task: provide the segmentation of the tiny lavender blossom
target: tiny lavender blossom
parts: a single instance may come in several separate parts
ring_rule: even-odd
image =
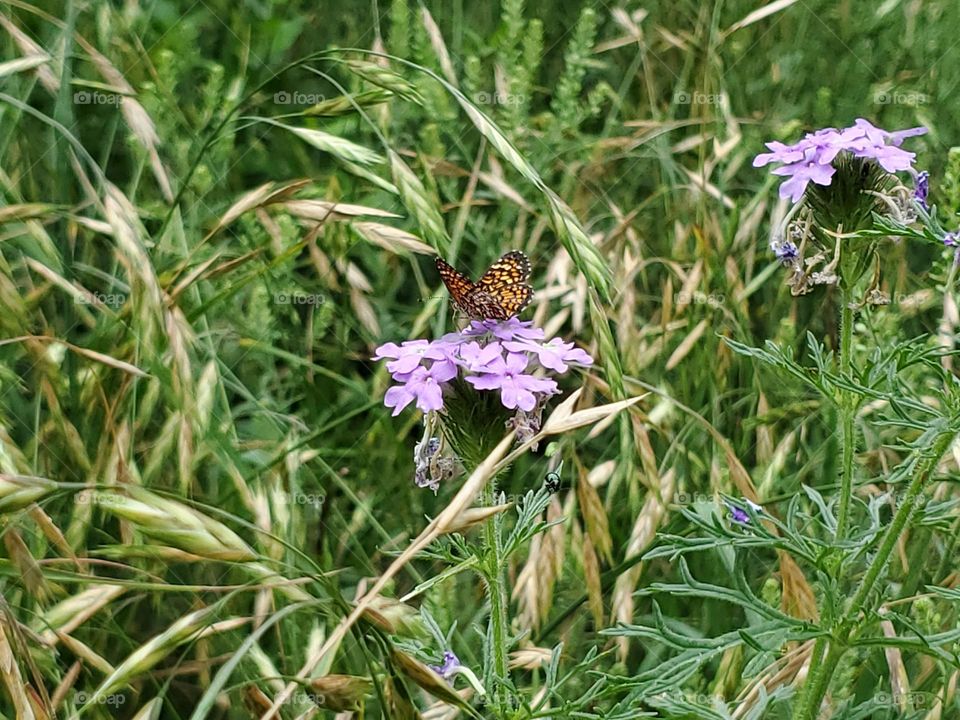
[[[742,509],[732,504],[728,505],[731,515],[731,519],[736,522],[742,524],[747,524],[749,521],[749,515]]]
[[[506,341],[518,338],[532,340],[541,340],[544,336],[543,330],[532,326],[532,321],[520,321],[516,316],[504,321],[492,320],[472,321],[469,327],[461,331],[460,335],[467,336],[478,336],[491,335],[497,339]]]
[[[442,664],[439,666],[430,665],[429,668],[448,681],[453,677],[462,666],[457,656],[451,650],[446,650],[443,654]]]
[[[454,676],[459,675],[463,676],[470,684],[478,695],[483,697],[486,693],[485,689],[478,678],[470,668],[462,664],[454,653],[447,649],[443,654],[443,660],[441,665],[428,665],[429,668],[442,677],[446,681],[451,682]]]
[[[732,520],[740,524],[748,524],[750,520],[750,516],[748,512],[741,507],[731,502],[725,502],[730,512]],[[754,514],[761,514],[763,510],[762,506],[753,502],[747,498],[741,498],[740,502],[747,506],[752,510]]]
[[[960,264],[960,231],[955,231],[944,234],[943,242],[946,247],[955,249],[955,262]]]
[[[403,384],[389,389],[385,396],[385,406],[393,408],[393,416],[398,415],[405,407],[415,400],[418,408],[425,412],[437,410],[443,408],[442,395],[442,385],[457,376],[457,367],[453,363],[442,361],[438,363],[433,363],[430,368],[417,367],[411,372],[394,374],[394,379],[402,380]]]
[[[889,173],[911,169],[916,154],[903,150],[900,146],[905,139],[926,133],[926,128],[918,127],[896,132],[888,132],[876,127],[866,120],[859,117],[853,126],[840,130],[828,128],[809,133],[800,141],[792,145],[775,142],[766,143],[771,152],[757,155],[753,162],[754,167],[760,167],[774,162],[782,164],[772,173],[789,178],[780,186],[780,197],[789,197],[794,203],[800,200],[810,182],[825,186],[830,185],[836,172],[833,162],[842,153],[873,160]]]
[[[526,412],[533,410],[537,403],[537,394],[548,395],[558,392],[556,382],[551,379],[540,378],[524,372],[529,364],[528,356],[510,352],[505,359],[499,358],[488,371],[466,379],[478,390],[500,390],[502,404],[509,409],[520,409]]]
[[[508,341],[503,343],[504,347],[511,352],[518,353],[527,351],[535,354],[543,366],[560,373],[565,373],[568,369],[567,362],[582,365],[589,365],[593,361],[586,352],[579,348],[575,348],[573,343],[564,343],[559,338],[555,338],[546,343],[537,343],[530,340]]]
[[[799,250],[797,246],[793,241],[783,238],[777,238],[771,244],[771,248],[779,261],[784,265],[791,265],[796,262],[799,256]]]

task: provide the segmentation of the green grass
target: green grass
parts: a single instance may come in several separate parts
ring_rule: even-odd
[[[881,286],[893,303],[855,314],[851,373],[837,373],[842,300],[835,287],[794,298],[768,245],[780,207],[774,177],[750,164],[765,142],[864,117],[885,128],[929,127],[908,145],[931,175],[942,228],[957,229],[960,120],[955,111],[958,7],[948,0],[772,3],[766,16],[745,0],[608,5],[571,2],[435,3],[340,3],[270,2],[33,3],[6,0],[0,16],[0,570],[0,717],[258,718],[298,672],[369,677],[362,717],[415,717],[434,701],[394,651],[434,665],[451,648],[488,691],[460,717],[789,717],[803,711],[797,695],[815,638],[830,635],[837,662],[824,688],[824,717],[926,717],[939,696],[944,720],[960,710],[951,687],[957,673],[957,461],[953,452],[956,319],[953,260],[934,231],[880,243]],[[531,257],[536,298],[523,316],[590,351],[597,364],[563,379],[564,397],[581,387],[580,409],[647,394],[614,418],[554,435],[496,475],[497,489],[520,506],[461,536],[444,534],[393,573],[382,595],[392,601],[357,621],[332,651],[310,663],[369,588],[453,501],[474,467],[433,495],[412,482],[422,416],[410,408],[394,418],[382,402],[391,377],[371,354],[381,343],[439,336],[456,325],[431,257],[435,252],[474,275],[515,247]],[[721,498],[754,494],[783,527],[759,544],[730,539]],[[856,408],[850,544],[836,546],[824,518],[837,511],[845,411]],[[875,498],[917,480],[939,504],[904,519],[888,556],[871,568],[898,507]],[[328,679],[299,688],[280,716],[300,717],[317,693],[339,699]],[[768,608],[815,623],[774,619],[724,595],[740,581]],[[502,627],[489,623],[490,588],[507,589]],[[539,661],[502,677],[503,654],[517,650]],[[562,459],[560,492],[540,490]],[[898,639],[884,642],[878,607]],[[760,678],[773,701],[750,691]],[[856,594],[876,571],[869,598]]]

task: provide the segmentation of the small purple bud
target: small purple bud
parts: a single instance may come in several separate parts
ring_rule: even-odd
[[[730,518],[735,522],[741,524],[747,524],[751,521],[751,516],[742,506],[724,501],[730,512]],[[746,498],[741,498],[741,502],[750,508],[754,513],[759,514],[763,512],[763,507]]]
[[[929,172],[925,171],[921,171],[916,175],[915,184],[914,197],[924,210],[930,210],[927,201],[929,193]]]
[[[461,666],[459,659],[452,651],[446,650],[443,654],[443,660],[442,665],[438,666],[430,665],[429,668],[447,680],[450,680]]]
[[[799,251],[796,245],[790,240],[785,239],[778,242],[776,240],[771,246],[777,258],[782,264],[787,265],[793,264],[798,257]]]
[[[749,523],[750,517],[743,509],[733,505],[728,505],[731,513],[731,519],[736,522],[741,524],[745,524]]]
[[[946,247],[955,249],[955,263],[960,264],[960,231],[955,231],[944,234],[943,242]]]

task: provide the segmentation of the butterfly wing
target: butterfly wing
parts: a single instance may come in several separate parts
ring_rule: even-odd
[[[467,311],[466,303],[469,296],[475,289],[474,283],[448,263],[438,256],[435,260],[436,267],[455,304],[463,311]]]
[[[531,270],[530,262],[522,252],[514,251],[504,255],[490,267],[475,284],[440,257],[435,258],[436,267],[456,306],[471,319],[488,319],[505,320],[519,313],[529,302],[532,296],[532,287],[527,283]]]
[[[521,312],[532,299],[533,290],[528,281],[531,271],[531,263],[525,254],[519,251],[512,251],[504,255],[489,268],[475,284],[474,294],[485,294],[490,296],[496,308],[496,313],[485,317],[497,319],[507,319]]]
[[[526,255],[520,251],[511,251],[492,264],[476,283],[476,285],[485,289],[491,289],[506,285],[525,284],[531,274],[531,264]]]

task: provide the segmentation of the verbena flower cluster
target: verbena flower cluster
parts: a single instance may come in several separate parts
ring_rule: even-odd
[[[799,142],[789,145],[777,141],[766,143],[771,152],[758,155],[753,162],[754,167],[760,167],[776,162],[782,165],[772,170],[774,174],[789,178],[780,185],[780,197],[788,197],[794,202],[799,201],[811,181],[822,186],[830,185],[837,170],[833,163],[841,153],[848,153],[855,157],[875,160],[888,173],[912,169],[915,153],[904,150],[900,147],[905,139],[927,133],[927,127],[917,127],[901,131],[889,132],[879,128],[863,118],[858,118],[853,126],[840,130],[828,128],[809,133]]]
[[[386,406],[392,408],[394,417],[413,402],[422,412],[441,411],[444,407],[444,393],[452,381],[460,377],[477,390],[499,392],[501,404],[508,409],[531,413],[542,398],[559,392],[554,378],[539,376],[537,371],[550,371],[555,374],[566,373],[570,365],[589,366],[594,361],[586,352],[557,338],[544,342],[544,331],[532,326],[532,322],[512,318],[505,321],[472,321],[469,327],[461,331],[447,334],[437,340],[410,340],[399,344],[387,343],[377,348],[373,358],[388,361],[386,366],[397,384],[387,390],[384,401]]]

